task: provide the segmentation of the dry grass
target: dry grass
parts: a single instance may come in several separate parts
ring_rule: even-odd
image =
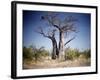
[[[23,69],[38,69],[51,68],[57,68],[70,67],[79,67],[90,66],[91,65],[91,61],[89,57],[89,59],[81,58],[77,58],[79,59],[69,60],[64,61],[54,60],[48,59],[41,61],[33,62],[35,61],[24,61],[23,65]]]

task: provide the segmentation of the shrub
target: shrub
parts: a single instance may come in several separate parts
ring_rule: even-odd
[[[91,53],[90,49],[86,49],[88,50],[84,50],[82,53],[81,51],[81,55],[83,55],[83,57],[87,59],[91,57]]]
[[[72,49],[68,48],[70,49],[65,50],[65,59],[72,60],[78,58],[80,55],[79,51],[77,50],[79,49]]]
[[[32,60],[33,56],[32,58],[33,54],[33,52],[32,54],[31,48],[28,48],[24,47],[23,50],[23,59],[26,60],[24,59],[31,60]]]
[[[32,60],[36,61],[40,60],[44,57],[48,56],[49,54],[50,53],[43,48],[45,47],[42,47],[38,49],[34,46],[35,47],[31,46],[29,48],[23,47],[23,59],[26,60]]]
[[[44,49],[41,53],[41,57],[42,56],[44,57],[49,56],[49,52],[45,50]]]
[[[91,57],[91,53],[90,49],[85,50],[81,52],[77,49],[75,49],[67,48],[65,51],[65,60],[70,59],[68,60],[72,60],[78,58],[78,57],[87,59]]]

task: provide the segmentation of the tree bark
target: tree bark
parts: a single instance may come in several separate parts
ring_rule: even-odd
[[[52,59],[55,59],[59,56],[58,53],[59,52],[57,47],[57,43],[55,38],[50,39],[52,40],[53,49],[52,54]]]
[[[59,37],[59,59],[64,59],[64,34],[61,30],[60,32]]]

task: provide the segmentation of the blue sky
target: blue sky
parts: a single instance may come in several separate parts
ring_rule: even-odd
[[[47,22],[43,21],[41,21],[41,16],[42,16],[47,13],[44,11],[28,11],[24,10],[23,13],[23,46],[30,47],[28,46],[33,45],[34,47],[34,45],[39,48],[43,46],[46,47],[44,48],[50,51],[52,48],[52,44],[51,40],[45,37],[44,37],[40,34],[34,31],[36,30],[41,26],[44,30],[46,33],[48,28]],[[91,28],[90,22],[91,18],[91,15],[86,13],[78,13],[62,12],[57,12],[58,15],[59,13],[58,17],[62,20],[66,17],[68,16],[72,16],[78,19],[79,20],[75,23],[75,27],[76,26],[78,31],[80,32],[76,33],[71,33],[68,38],[65,39],[65,41],[69,40],[71,37],[76,36],[76,38],[67,45],[66,46],[66,47],[70,46],[72,48],[76,48],[80,50],[82,50],[89,49],[91,45],[90,36],[91,30],[90,32]],[[56,36],[57,42],[59,42],[59,39],[57,33]]]

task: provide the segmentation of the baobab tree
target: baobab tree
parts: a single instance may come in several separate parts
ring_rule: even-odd
[[[44,38],[45,37],[51,40],[52,42],[52,48],[53,46],[52,50],[53,48],[52,53],[52,59],[56,59],[58,56],[59,50],[58,52],[57,42],[55,38],[55,35],[56,29],[50,30],[48,30],[48,33],[44,32],[45,31],[41,28],[43,27],[39,27],[37,32],[41,34],[41,36],[42,34]]]
[[[48,15],[43,15],[41,18],[49,23],[51,27],[52,27],[56,28],[59,32],[59,51],[58,56],[59,54],[59,59],[64,59],[64,54],[65,56],[64,51],[64,47],[70,42],[74,39],[75,39],[75,36],[70,39],[66,42],[64,41],[65,39],[64,40],[65,36],[68,36],[68,33],[72,32],[76,32],[76,27],[74,26],[76,21],[78,20],[76,19],[72,16],[65,17],[64,20],[61,20],[58,15],[58,14],[52,12],[50,13],[46,14]]]

